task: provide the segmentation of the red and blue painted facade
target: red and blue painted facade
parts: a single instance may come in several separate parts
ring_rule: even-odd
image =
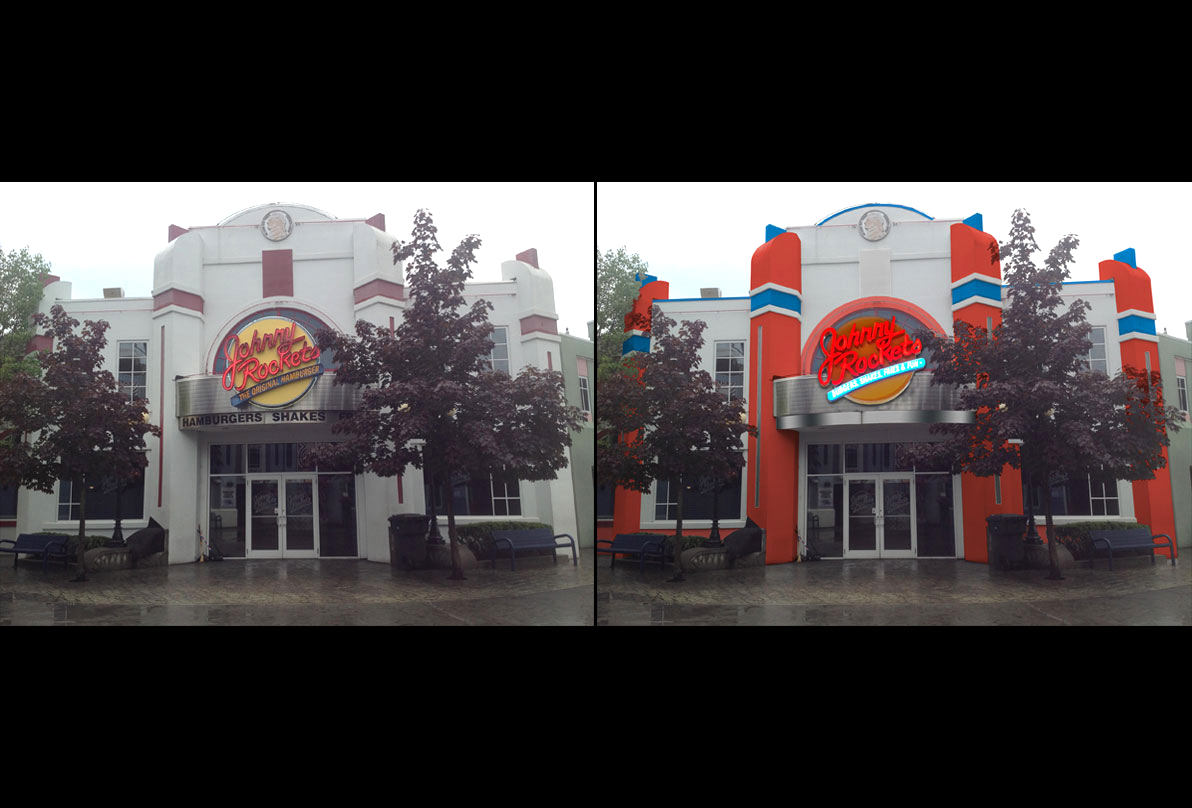
[[[703,365],[730,390],[738,383],[756,434],[747,439],[738,510],[718,525],[723,533],[752,520],[766,529],[765,563],[787,563],[807,555],[809,539],[821,557],[947,557],[987,563],[986,517],[994,513],[1024,513],[1024,489],[1018,471],[1008,467],[997,478],[902,468],[889,452],[902,443],[930,440],[931,423],[971,420],[934,387],[907,335],[913,325],[951,336],[954,321],[989,329],[1001,324],[1004,290],[995,237],[984,232],[980,214],[963,219],[937,219],[907,206],[874,203],[843,210],[809,227],[766,227],[765,240],[752,256],[747,297],[670,297],[671,283],[646,275],[628,322],[623,352],[649,351],[649,314],[655,304],[676,321],[702,319],[708,324]],[[1112,374],[1124,367],[1160,367],[1150,280],[1128,249],[1099,264],[1099,280],[1065,283],[1064,297],[1085,299],[1099,338],[1090,357]],[[1149,524],[1156,533],[1174,534],[1171,483],[1165,469],[1153,481],[1090,481],[1059,493],[1067,511],[1056,520],[1119,519]],[[672,533],[675,525],[660,491],[643,494],[617,489],[612,520],[598,525],[598,538],[638,531]],[[817,375],[832,353],[832,334],[839,345],[869,343],[846,384],[831,401]],[[710,522],[684,517],[684,533],[707,534]],[[723,357],[740,355],[741,361],[730,366]]]

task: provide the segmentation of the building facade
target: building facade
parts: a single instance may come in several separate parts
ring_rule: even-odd
[[[715,290],[701,290],[701,296],[672,295],[670,281],[645,277],[633,313],[647,316],[654,304],[674,321],[706,321],[702,362],[726,396],[745,399],[749,420],[759,431],[742,445],[745,463],[740,480],[717,498],[721,531],[743,526],[747,517],[766,529],[765,562],[784,563],[812,555],[827,558],[950,558],[987,562],[986,517],[995,513],[1025,513],[1024,486],[1016,469],[990,479],[913,466],[901,456],[903,445],[932,440],[931,424],[972,422],[972,413],[959,410],[948,388],[931,386],[930,358],[910,335],[923,328],[951,337],[955,320],[989,330],[1001,323],[1004,290],[994,237],[983,232],[980,214],[964,219],[937,219],[904,205],[871,204],[840,211],[809,227],[767,228],[765,243],[753,253],[748,296],[724,298]],[[1100,263],[1098,280],[1065,282],[1062,296],[1089,302],[1088,321],[1093,327],[1089,366],[1112,375],[1124,366],[1160,367],[1149,279],[1128,250]],[[1034,512],[1042,513],[1042,496],[1050,496],[1058,523],[1099,518],[1141,521],[1166,534],[1174,529],[1170,475],[1163,469],[1156,480],[1138,483],[1074,476],[1046,492],[1034,485]],[[603,498],[601,536],[638,531],[669,532],[675,529],[675,499],[666,481],[658,481],[648,495],[617,489],[611,507]],[[684,510],[684,532],[705,533],[711,525],[709,497]],[[623,351],[650,350],[648,330],[627,331]]]
[[[408,300],[402,264],[395,264],[383,216],[343,220],[307,205],[275,204],[248,208],[210,227],[169,227],[168,243],[155,259],[152,297],[127,299],[120,290],[106,290],[104,299],[72,300],[70,281],[49,277],[40,310],[59,304],[75,319],[108,321],[106,364],[131,397],[147,399],[150,419],[163,433],[147,442],[144,476],[121,491],[111,484],[96,484],[88,493],[87,532],[108,536],[119,518],[125,536],[154,519],[169,530],[169,563],[195,562],[201,533],[228,558],[349,558],[389,561],[388,516],[401,513],[426,513],[432,495],[442,515],[445,496],[452,496],[460,521],[507,520],[543,521],[562,533],[576,534],[575,493],[569,470],[544,483],[501,478],[452,480],[451,490],[430,491],[418,470],[410,468],[399,479],[352,474],[350,469],[316,467],[306,452],[314,444],[337,440],[331,427],[358,407],[359,393],[349,386],[334,386],[335,357],[319,348],[315,334],[323,327],[351,334],[360,320],[391,329],[401,323]],[[501,280],[468,282],[464,297],[491,301],[495,345],[490,360],[493,367],[515,375],[524,365],[558,370],[562,357],[552,279],[538,264],[535,250],[501,263]],[[21,490],[0,535],[44,531],[72,533],[78,530],[78,491],[65,479],[53,494]]]

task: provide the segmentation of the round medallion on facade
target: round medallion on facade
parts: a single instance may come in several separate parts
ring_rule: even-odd
[[[858,227],[861,235],[865,240],[873,242],[879,241],[888,235],[891,225],[889,218],[883,212],[876,210],[870,210],[863,215],[858,222]]]
[[[294,223],[289,214],[281,210],[273,210],[266,214],[261,223],[261,231],[265,238],[274,242],[278,242],[287,238],[292,232]]]

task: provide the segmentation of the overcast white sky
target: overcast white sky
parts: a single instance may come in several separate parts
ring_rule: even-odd
[[[594,319],[593,246],[594,192],[591,182],[503,183],[494,182],[400,183],[168,183],[22,183],[0,182],[0,247],[5,253],[25,247],[43,256],[62,280],[73,282],[73,298],[101,297],[103,287],[123,287],[127,296],[149,296],[152,292],[154,257],[167,246],[169,224],[185,227],[215,224],[237,212],[253,206],[275,202],[306,204],[343,219],[367,218],[383,212],[388,234],[408,241],[417,209],[426,207],[433,214],[443,252],[436,258],[442,266],[465,235],[478,234],[483,241],[472,269],[475,280],[499,280],[501,263],[528,249],[537,248],[540,266],[553,278],[559,331],[587,338],[587,322]]]
[[[960,219],[982,213],[985,231],[1001,241],[1007,239],[1011,215],[1017,207],[1029,211],[1040,251],[1035,260],[1041,263],[1060,238],[1071,232],[1080,238],[1070,280],[1099,280],[1098,263],[1125,249],[1134,247],[1138,265],[1151,276],[1158,331],[1185,338],[1184,322],[1192,319],[1192,265],[1187,248],[1190,233],[1183,212],[1192,190],[1191,183],[855,183],[640,183],[600,182],[597,189],[597,246],[601,253],[621,247],[639,255],[658,279],[669,281],[672,297],[698,297],[700,287],[719,287],[724,296],[747,296],[753,251],[764,243],[766,224],[782,227],[812,225],[841,210],[870,202],[905,205],[937,219]]]

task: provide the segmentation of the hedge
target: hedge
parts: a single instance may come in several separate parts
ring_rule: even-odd
[[[495,552],[493,543],[492,530],[514,530],[544,528],[554,531],[552,526],[546,523],[527,521],[486,521],[482,522],[456,523],[456,533],[458,540],[470,550],[478,560],[492,560]],[[446,520],[440,517],[439,524],[440,533],[445,541],[449,541]],[[550,554],[549,549],[540,551],[523,551],[527,555],[541,555]],[[499,557],[508,557],[508,549],[501,549]]]
[[[1073,523],[1057,524],[1053,526],[1058,542],[1069,550],[1075,560],[1090,560],[1093,556],[1090,533],[1094,530],[1122,530],[1142,528],[1147,526],[1134,522],[1112,521],[1083,521]],[[1036,523],[1040,531],[1044,531],[1044,525]]]

